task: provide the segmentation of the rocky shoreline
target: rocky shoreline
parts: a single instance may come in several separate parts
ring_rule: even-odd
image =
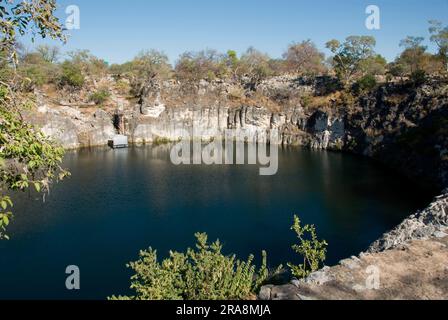
[[[425,299],[448,299],[448,268],[445,263],[448,256],[448,190],[444,190],[444,195],[437,197],[429,207],[411,216],[396,228],[378,240],[365,252],[356,257],[343,260],[337,265],[332,267],[326,267],[301,281],[295,280],[289,284],[280,286],[264,286],[260,292],[259,299],[264,300],[357,300],[361,299],[374,300]]]

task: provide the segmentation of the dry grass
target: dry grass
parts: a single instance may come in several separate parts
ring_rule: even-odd
[[[395,94],[388,95],[385,100],[393,105],[399,105],[405,101],[409,96],[408,94],[402,93],[404,94],[399,94],[395,93]]]

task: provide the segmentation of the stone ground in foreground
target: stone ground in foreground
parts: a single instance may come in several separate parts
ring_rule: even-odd
[[[344,260],[337,266],[330,268],[326,268],[314,274],[304,282],[298,282],[282,286],[264,286],[259,297],[264,300],[379,300],[389,300],[414,299],[423,300],[428,299],[443,300],[448,299],[448,236],[441,238],[433,237],[427,240],[416,240],[402,245],[397,248],[378,253],[363,254],[359,257],[354,257]],[[368,284],[373,285],[379,279],[379,286],[377,290],[367,289]],[[379,271],[379,277],[374,276],[375,271]]]

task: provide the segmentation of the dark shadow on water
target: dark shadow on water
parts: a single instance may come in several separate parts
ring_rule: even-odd
[[[138,250],[150,247],[157,248],[162,258],[170,249],[183,250],[194,245],[193,234],[198,231],[208,232],[211,240],[221,238],[226,253],[236,252],[243,259],[251,253],[260,256],[263,249],[267,250],[270,266],[297,261],[290,247],[296,239],[290,228],[294,214],[299,214],[304,223],[315,224],[319,235],[330,243],[327,263],[332,264],[343,258],[360,252],[383,233],[395,226],[405,217],[428,204],[431,199],[430,195],[402,177],[366,159],[349,155],[290,148],[281,150],[278,175],[272,176],[259,176],[257,166],[173,166],[169,159],[170,145],[163,145],[156,147],[136,147],[120,150],[106,148],[86,149],[66,154],[65,166],[73,173],[70,179],[53,187],[51,194],[44,204],[38,196],[16,195],[15,218],[9,232],[13,240],[0,243],[0,274],[8,276],[0,276],[0,298],[102,299],[113,294],[124,294],[128,292],[130,272],[125,267],[126,262],[137,259]],[[78,265],[81,271],[81,291],[71,292],[65,289],[65,268],[69,265]]]

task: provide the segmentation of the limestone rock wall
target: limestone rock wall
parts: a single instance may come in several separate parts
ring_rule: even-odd
[[[37,111],[24,115],[28,120],[41,128],[44,133],[59,142],[65,149],[73,149],[85,147],[107,145],[108,141],[113,137],[116,131],[111,116],[106,112],[100,109],[96,110],[92,115],[86,115],[76,108],[68,106],[49,106],[43,97],[38,95],[38,107]]]
[[[258,106],[238,105],[225,98],[232,89],[231,85],[221,81],[210,83],[203,81],[194,89],[196,97],[192,102],[183,101],[183,89],[179,83],[171,81],[161,84],[154,83],[142,88],[139,102],[120,109],[125,123],[124,132],[132,143],[151,143],[159,141],[178,141],[186,132],[193,139],[207,140],[223,137],[225,129],[234,129],[237,140],[258,143],[268,143],[271,130],[278,130],[279,136],[277,143],[285,145],[298,145],[316,149],[343,151],[364,155],[378,160],[410,177],[438,190],[448,186],[448,86],[446,82],[434,81],[415,89],[395,84],[381,86],[378,90],[360,97],[349,105],[335,103],[332,107],[308,109],[298,105],[275,111],[262,104]],[[82,107],[55,105],[50,107],[44,97],[40,95],[38,112],[30,117],[32,121],[40,126],[44,132],[62,143],[65,148],[73,148],[104,145],[118,132],[114,123],[114,110],[105,111],[100,109],[90,113],[83,112]],[[276,95],[279,91],[302,92],[319,94],[322,80],[308,81],[282,77],[264,81],[258,90],[266,95]],[[123,99],[113,94],[116,104],[123,105]]]

